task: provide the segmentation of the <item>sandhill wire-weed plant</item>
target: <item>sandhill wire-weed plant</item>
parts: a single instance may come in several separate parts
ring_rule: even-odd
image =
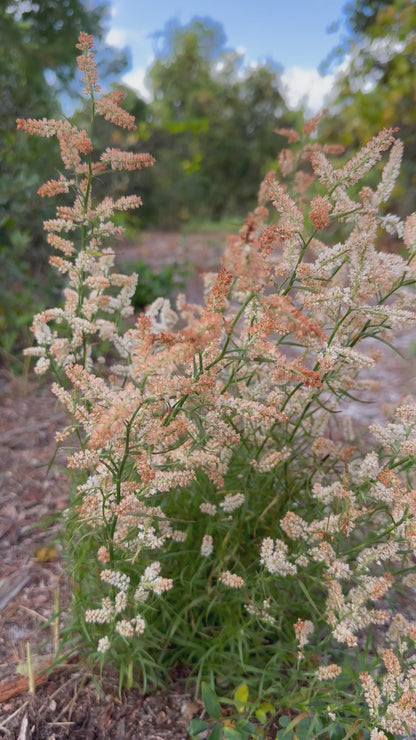
[[[375,381],[364,372],[379,360],[378,346],[389,345],[395,333],[415,323],[416,213],[401,222],[384,209],[399,169],[403,149],[393,130],[383,130],[349,161],[336,169],[328,158],[335,153],[317,142],[318,116],[305,123],[302,133],[282,131],[292,147],[280,156],[280,176],[291,181],[290,191],[272,171],[260,186],[258,207],[228,241],[220,273],[205,275],[205,302],[191,306],[181,294],[174,309],[164,297],[156,300],[132,322],[130,300],[138,278],[115,272],[112,242],[121,230],[112,221],[114,212],[139,206],[138,194],[95,202],[93,183],[113,170],[139,169],[154,164],[151,156],[110,148],[96,156],[92,145],[94,118],[99,115],[132,130],[135,122],[121,107],[122,93],[99,94],[91,36],[80,34],[78,61],[91,107],[91,130],[79,130],[65,120],[18,120],[18,127],[28,133],[58,139],[65,171],[42,187],[40,194],[73,196],[73,204],[58,206],[56,219],[45,222],[48,243],[61,253],[50,261],[67,279],[63,304],[35,316],[32,329],[37,344],[26,352],[37,358],[35,372],[55,374],[54,393],[68,410],[70,421],[58,441],[78,439],[67,461],[75,481],[73,497],[62,518],[73,597],[71,630],[74,644],[96,661],[116,665],[123,685],[166,680],[175,664],[187,665],[196,681],[230,696],[241,683],[250,693],[253,712],[259,700],[291,717],[303,712],[303,737],[365,737],[380,740],[416,733],[416,626],[410,610],[415,588],[416,508],[415,472],[416,404],[405,395],[385,424],[378,417],[364,434],[347,414],[351,397],[364,399]],[[393,231],[404,247],[401,256],[376,250],[376,240],[382,230]],[[384,160],[378,187],[371,188],[360,181]],[[331,224],[342,223],[345,240],[331,244]],[[278,736],[292,737],[284,728]]]

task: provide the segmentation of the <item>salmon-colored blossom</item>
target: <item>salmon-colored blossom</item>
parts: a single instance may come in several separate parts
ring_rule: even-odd
[[[131,170],[140,169],[154,165],[155,159],[150,154],[144,153],[134,153],[114,148],[107,148],[100,158],[103,163],[110,165],[112,170]]]
[[[105,120],[111,121],[113,124],[130,130],[136,130],[135,118],[122,108],[121,104],[124,98],[124,90],[118,90],[102,96],[97,100],[96,105],[97,112],[105,118]]]
[[[328,227],[330,223],[329,215],[331,211],[331,205],[328,196],[321,196],[319,195],[311,200],[311,206],[309,216],[314,226],[318,231]]]
[[[94,44],[93,36],[81,31],[78,39],[78,43],[75,47],[83,53],[77,57],[78,69],[83,72],[82,81],[86,84],[82,91],[83,95],[90,95],[100,90],[100,87],[97,83],[98,75],[97,67],[92,49]]]

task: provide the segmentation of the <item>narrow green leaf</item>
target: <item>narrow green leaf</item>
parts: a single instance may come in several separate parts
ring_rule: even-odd
[[[361,724],[360,720],[356,720],[353,724],[350,729],[344,737],[344,740],[348,740],[350,738],[362,727],[364,727],[364,724]]]
[[[221,724],[215,724],[209,736],[208,735],[208,740],[223,740],[223,729]]]
[[[209,716],[219,720],[221,712],[219,700],[215,692],[206,682],[202,682],[201,688],[202,694],[202,699],[206,710]]]
[[[205,730],[209,727],[209,723],[199,718],[193,718],[190,722],[188,729],[189,734],[193,735],[197,735]]]

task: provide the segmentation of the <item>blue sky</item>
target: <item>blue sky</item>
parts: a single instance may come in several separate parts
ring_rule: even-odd
[[[271,59],[284,67],[283,79],[289,104],[295,105],[306,95],[310,109],[314,111],[321,108],[333,82],[333,74],[322,78],[316,69],[339,40],[339,32],[330,34],[326,31],[330,25],[342,18],[346,0],[145,0],[111,0],[111,22],[108,40],[112,45],[129,47],[132,65],[123,80],[143,94],[145,90],[145,71],[152,62],[154,45],[152,34],[163,29],[168,19],[177,18],[181,24],[186,24],[195,16],[208,16],[222,24],[227,38],[227,46],[244,52],[246,66]]]

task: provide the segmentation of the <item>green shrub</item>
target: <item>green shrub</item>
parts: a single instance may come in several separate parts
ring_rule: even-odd
[[[134,264],[125,266],[126,271],[129,272],[131,266],[138,275],[137,285],[131,300],[132,305],[135,310],[144,308],[150,304],[159,297],[169,297],[177,290],[183,289],[184,285],[182,278],[185,274],[185,270],[176,263],[164,266],[157,271],[153,270],[147,263],[142,260],[138,260]]]

